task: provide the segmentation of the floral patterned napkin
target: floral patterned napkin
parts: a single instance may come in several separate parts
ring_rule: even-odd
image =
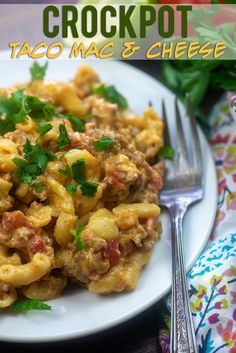
[[[199,353],[236,353],[236,121],[232,107],[234,97],[230,99],[230,110],[225,98],[214,109],[211,119],[212,125],[211,136],[209,140],[211,145],[217,171],[218,179],[218,207],[215,225],[206,248],[188,274],[189,293],[191,304]],[[159,340],[163,353],[169,352],[169,316],[166,322],[166,328],[160,331]]]

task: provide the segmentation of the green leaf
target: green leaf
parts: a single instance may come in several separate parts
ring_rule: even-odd
[[[41,182],[36,182],[34,185],[34,186],[36,193],[40,194],[41,193],[43,192],[44,188],[44,184]]]
[[[60,124],[59,127],[59,132],[58,145],[58,149],[60,150],[64,149],[69,146],[71,141],[69,137],[66,129],[65,124]]]
[[[0,97],[0,135],[4,135],[6,133],[15,129],[15,125],[23,121],[29,116],[38,121],[46,120],[48,121],[52,120],[53,117],[58,114],[53,106],[49,104],[42,102],[39,98],[32,96],[28,96],[24,95],[23,90],[21,89],[14,92],[9,98],[5,97]]]
[[[22,89],[18,90],[13,93],[12,94],[11,98],[15,101],[18,106],[18,110],[19,109],[17,113],[13,114],[14,124],[19,123],[23,121],[28,115],[30,112],[30,108],[28,104],[27,97],[28,96],[25,96]]]
[[[87,181],[83,183],[80,187],[81,190],[83,195],[89,197],[94,197],[97,191],[98,185],[97,183],[91,181]]]
[[[34,119],[40,121],[42,120],[51,121],[54,116],[57,115],[55,108],[55,107],[47,103],[43,102],[38,98],[34,96],[27,96],[27,103],[30,109],[30,116]]]
[[[219,7],[217,6],[212,6],[210,7],[197,7],[193,9],[189,15],[189,20],[194,29],[199,26],[202,25],[211,25],[212,23],[212,21],[217,12],[219,12]]]
[[[191,62],[191,65],[187,67],[184,71],[187,73],[188,72],[199,71],[201,75],[205,73],[202,71],[208,70],[206,71],[211,71],[215,69],[219,66],[221,65],[221,61],[211,60],[201,60],[203,61],[197,60],[193,60],[189,62]]]
[[[214,346],[214,342],[212,338],[211,331],[211,327],[207,332],[204,338],[203,334],[201,337],[201,343],[198,348],[199,348],[199,353],[213,353],[215,350]]]
[[[3,115],[0,114],[0,135],[2,136],[8,132],[13,131],[15,127],[15,123],[13,121],[9,120],[7,116]]]
[[[71,168],[72,172],[73,179],[74,179],[76,183],[81,184],[85,182],[86,181],[85,170],[86,164],[84,160],[82,159],[80,160],[78,160],[72,164]]]
[[[32,145],[28,139],[27,140],[23,147],[24,155],[25,159],[17,158],[13,158],[13,161],[17,168],[16,169],[15,174],[18,179],[26,183],[31,185],[35,183],[37,176],[43,173],[49,160],[54,160],[55,156],[50,152],[46,149],[37,144]]]
[[[82,184],[86,181],[86,177],[85,172],[86,164],[84,160],[82,159],[74,162],[71,167],[68,165],[65,166],[64,169],[59,169],[58,172],[65,175],[70,178],[74,180],[78,185]]]
[[[172,89],[178,89],[179,85],[179,73],[177,69],[176,70],[172,64],[171,66],[171,63],[167,61],[164,61],[163,63],[162,70],[162,74],[165,81],[169,88],[170,87]]]
[[[49,124],[39,125],[38,128],[39,136],[42,137],[44,135],[54,127],[52,125],[48,123]]]
[[[39,80],[43,80],[46,74],[46,71],[48,67],[48,62],[41,66],[38,62],[34,62],[30,69],[31,77],[31,81]]]
[[[75,245],[77,249],[77,250],[81,250],[85,248],[85,244],[84,243],[81,239],[81,234],[85,227],[84,224],[78,221],[75,229],[71,229],[70,232],[70,233],[74,238]]]
[[[109,102],[117,104],[119,108],[124,109],[128,107],[128,104],[126,98],[119,93],[114,86],[108,86],[102,85],[100,86],[94,90],[94,93],[105,98]]]
[[[69,165],[66,165],[64,169],[60,169],[57,171],[61,174],[65,175],[70,178],[73,178],[71,169]]]
[[[36,163],[41,170],[44,171],[49,160],[55,160],[55,156],[45,148],[42,147],[38,144],[31,144],[29,140],[27,138],[26,142],[23,147],[23,150],[25,154],[25,159],[31,163]]]
[[[77,189],[77,184],[66,184],[65,189],[66,187],[66,189],[69,194],[73,194],[76,193]]]
[[[93,142],[93,146],[95,150],[95,151],[99,152],[104,151],[106,151],[110,149],[114,146],[116,142],[114,138],[107,136],[103,135],[101,139]]]
[[[224,89],[225,90],[236,90],[236,79],[232,77],[233,78],[228,77],[226,78],[225,78],[224,82],[220,83],[220,87]]]
[[[18,300],[14,302],[11,306],[11,309],[15,312],[24,312],[34,310],[41,310],[39,311],[46,310],[52,310],[51,306],[48,305],[39,300],[27,299],[23,299],[25,300]]]
[[[199,79],[200,75],[201,77],[201,72],[197,71],[193,71],[195,72],[183,72],[181,81],[180,85],[181,89],[181,91],[188,92],[192,87]]]
[[[80,132],[84,132],[85,130],[84,122],[79,118],[71,114],[66,114],[68,115],[64,115],[64,118],[70,121],[72,125],[74,130]]]
[[[8,97],[0,97],[0,115],[1,119],[0,124],[0,134],[3,135],[6,133],[15,129],[15,124],[22,122],[27,116],[28,115],[30,111],[22,90],[15,91],[17,92],[12,93],[11,97],[7,98]]]
[[[15,172],[15,176],[20,180],[28,184],[32,184],[32,183],[35,178],[35,174],[34,176],[30,175],[26,169],[26,168],[29,164],[29,162],[23,159],[21,159],[16,157],[12,159],[13,162],[16,166],[17,167]]]
[[[172,148],[168,146],[162,146],[159,150],[157,154],[158,157],[164,157],[162,158],[173,160],[175,155],[175,150]]]
[[[210,79],[210,76],[209,71],[208,73],[204,73],[204,75],[199,76],[199,78],[192,87],[189,92],[189,97],[191,101],[193,106],[197,106],[200,104],[204,97],[208,87]]]

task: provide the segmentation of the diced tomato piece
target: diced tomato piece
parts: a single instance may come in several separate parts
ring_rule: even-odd
[[[92,149],[92,145],[90,140],[86,140],[84,135],[78,132],[75,132],[71,134],[70,135],[71,142],[68,148],[69,149],[78,148],[85,149],[89,151]]]
[[[15,230],[17,228],[25,226],[28,224],[27,218],[25,216],[21,211],[15,211],[11,212],[7,212],[3,213],[2,220],[2,228],[4,232],[11,232]]]
[[[119,245],[117,240],[112,240],[107,243],[107,247],[102,253],[104,258],[109,260],[111,266],[114,266],[118,264],[120,260],[120,256]]]
[[[126,190],[128,189],[128,185],[124,182],[126,182],[125,178],[126,176],[124,172],[116,170],[112,170],[114,171],[109,171],[108,175],[109,179],[109,184],[115,189],[122,190]]]
[[[46,248],[45,242],[40,236],[36,235],[30,240],[29,245],[29,249],[30,253],[34,255],[36,253],[40,252],[44,252]]]

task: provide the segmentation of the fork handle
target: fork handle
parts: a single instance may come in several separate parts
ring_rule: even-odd
[[[183,250],[182,231],[182,221],[187,208],[183,201],[181,204],[174,204],[170,209],[171,214],[172,242],[172,305],[171,328],[171,346],[170,353],[197,353],[197,349],[194,329],[190,307],[190,303],[188,293],[185,267]]]

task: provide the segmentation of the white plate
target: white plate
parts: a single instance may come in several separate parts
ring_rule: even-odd
[[[171,289],[171,251],[170,238],[167,215],[162,216],[164,231],[160,241],[156,245],[150,263],[144,268],[136,290],[130,293],[106,296],[101,296],[90,293],[84,289],[67,292],[58,299],[49,302],[54,311],[48,312],[31,312],[16,315],[2,311],[0,322],[0,341],[23,342],[45,342],[69,339],[84,336],[110,328],[131,318],[145,310],[160,299]],[[120,62],[108,61],[89,61],[104,82],[115,85],[127,98],[132,109],[136,112],[141,114],[151,100],[155,110],[161,114],[161,99],[164,98],[167,103],[168,115],[174,117],[173,107],[174,97],[172,93],[161,84],[144,73],[129,65]],[[189,210],[184,221],[184,240],[186,263],[188,268],[194,263],[204,246],[210,234],[215,216],[217,195],[216,186],[216,177],[214,165],[209,146],[201,132],[201,141],[204,152],[205,180],[205,198]],[[5,86],[24,81],[29,79],[29,73],[30,61],[9,61],[0,61],[0,86]],[[81,62],[61,60],[50,62],[48,71],[47,79],[66,80],[71,79]]]

